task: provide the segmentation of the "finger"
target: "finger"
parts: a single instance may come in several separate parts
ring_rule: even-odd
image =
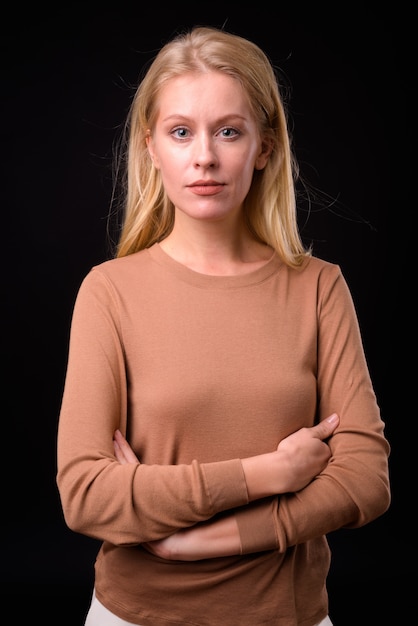
[[[115,439],[113,441],[114,452],[115,456],[119,463],[124,464],[128,463],[119,445]]]
[[[335,412],[314,427],[314,434],[323,440],[327,438],[332,434],[339,423],[339,417]]]
[[[138,463],[139,460],[133,451],[126,439],[119,430],[116,430],[114,434],[114,442],[119,448],[117,452],[115,445],[114,445],[116,458],[117,457],[119,461],[121,459],[117,456],[123,455],[124,462],[131,463]]]

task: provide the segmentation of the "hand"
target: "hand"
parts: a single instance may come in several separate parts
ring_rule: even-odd
[[[331,452],[326,441],[333,433],[339,422],[338,414],[333,414],[315,426],[302,428],[282,440],[277,447],[276,452],[255,456],[242,460],[250,501],[269,496],[283,493],[299,491],[315,478],[326,466],[331,456]],[[122,464],[140,462],[127,441],[120,431],[116,430],[114,436],[114,449],[117,460]]]
[[[279,443],[276,452],[260,455],[243,460],[243,466],[246,473],[247,482],[254,483],[254,473],[261,481],[260,494],[249,499],[255,499],[270,495],[299,490],[308,484],[328,463],[331,453],[325,440],[331,436],[339,422],[338,416],[334,414],[316,426],[308,428],[303,428],[290,435]],[[167,560],[191,561],[237,555],[241,553],[241,547],[238,526],[234,515],[224,515],[176,532],[170,536],[162,539],[143,543],[142,547],[154,555]],[[140,462],[121,432],[117,430],[114,435],[114,447],[116,459],[122,464]],[[266,480],[273,467],[276,486],[266,488]],[[281,490],[276,490],[278,481],[282,484]],[[271,463],[274,454],[275,463]]]
[[[277,447],[277,451],[282,457],[284,468],[287,472],[288,476],[286,492],[293,492],[298,491],[304,487],[324,469],[328,463],[331,456],[331,452],[326,440],[331,436],[339,422],[338,416],[334,414],[313,427],[302,428],[281,441]]]
[[[326,441],[333,433],[339,422],[339,415],[333,414],[315,426],[302,428],[282,440],[277,447],[276,452],[250,457],[242,460],[243,467],[250,501],[274,495],[299,491],[312,481],[326,466],[331,456],[331,451]]]
[[[241,546],[238,525],[234,515],[229,515],[214,518],[206,522],[199,523],[194,526],[177,531],[172,535],[163,539],[144,543],[141,546],[158,557],[168,560],[194,561],[203,559],[237,555],[241,553]]]
[[[122,464],[132,463],[136,464],[141,463],[137,457],[129,444],[126,439],[119,430],[116,430],[114,434],[113,443],[115,455],[117,460]]]
[[[240,540],[238,527],[234,515],[227,517],[219,518],[187,528],[182,529],[163,539],[142,543],[142,547],[158,557],[170,560],[180,560],[189,561],[235,555],[240,553]],[[122,464],[138,464],[139,460],[126,439],[119,430],[115,430],[113,442],[116,459]]]

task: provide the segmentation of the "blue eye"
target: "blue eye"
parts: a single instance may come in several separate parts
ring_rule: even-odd
[[[173,130],[172,133],[174,136],[180,139],[185,138],[188,136],[189,132],[186,128],[182,127],[180,127]]]
[[[227,127],[223,129],[222,128],[221,135],[226,138],[231,138],[236,136],[240,134],[235,128],[231,127]]]

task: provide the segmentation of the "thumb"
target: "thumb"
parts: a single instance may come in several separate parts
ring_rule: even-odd
[[[321,439],[326,439],[332,434],[339,423],[339,417],[335,412],[314,427],[316,431],[316,435]]]

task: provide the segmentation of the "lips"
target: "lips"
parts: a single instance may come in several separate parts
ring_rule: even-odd
[[[188,186],[194,194],[204,196],[215,195],[222,191],[225,185],[216,181],[197,181]]]

